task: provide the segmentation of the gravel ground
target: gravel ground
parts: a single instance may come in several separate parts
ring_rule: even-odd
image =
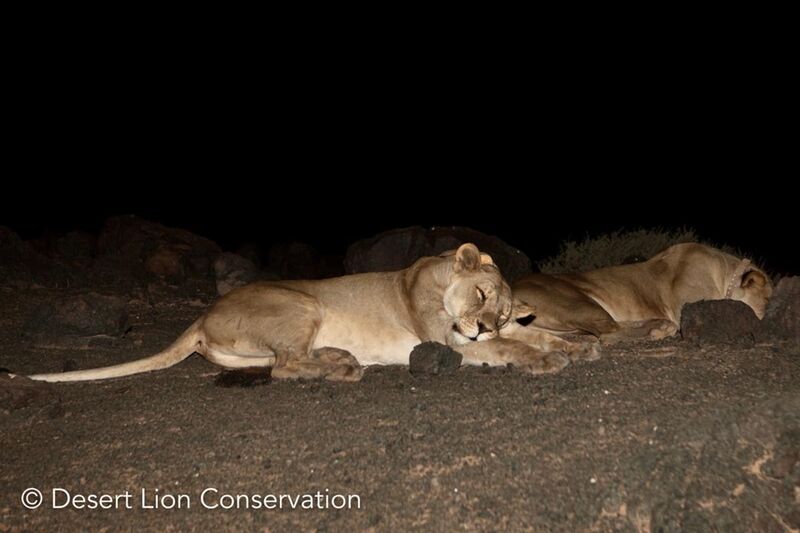
[[[800,529],[800,356],[796,348],[779,345],[697,347],[675,340],[653,345],[629,345],[610,350],[598,361],[575,363],[556,375],[529,376],[507,368],[465,368],[446,376],[412,376],[405,367],[369,368],[360,384],[270,381],[263,375],[248,387],[219,380],[220,369],[196,356],[166,371],[103,382],[42,385],[27,406],[0,404],[2,467],[0,474],[0,530],[168,530],[172,529],[315,530],[530,530],[657,531],[661,530],[788,531]],[[83,368],[127,360],[154,353],[169,343],[203,311],[206,302],[174,298],[156,302],[130,301],[132,329],[123,338],[34,345],[20,334],[24,321],[36,304],[54,296],[51,290],[0,292],[0,366],[22,373],[62,370],[65,365]],[[117,509],[77,509],[79,498],[62,510],[66,492],[74,496],[117,495]],[[269,495],[295,498],[307,494],[325,509],[291,509],[291,499],[284,497],[282,509],[255,508],[258,501],[271,502]],[[41,507],[31,510],[22,507],[21,493],[30,486],[44,492]],[[232,502],[226,495],[243,495],[232,509],[205,509],[201,495],[206,488],[206,506]],[[334,495],[351,495],[352,509],[334,509],[342,500]],[[181,508],[167,509],[175,497]]]

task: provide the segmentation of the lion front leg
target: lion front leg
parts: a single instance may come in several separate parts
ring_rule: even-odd
[[[601,335],[600,339],[603,344],[613,344],[630,340],[639,340],[643,339],[654,340],[659,340],[676,335],[679,329],[678,325],[670,320],[666,319],[645,319],[647,320],[617,322],[618,326],[616,330]]]
[[[452,347],[463,355],[463,364],[476,365],[487,364],[493,366],[502,366],[510,363],[524,371],[532,374],[553,373],[559,371],[569,364],[570,360],[565,354],[558,352],[544,352],[516,340],[504,338],[495,338],[489,340],[469,343]]]
[[[583,360],[597,360],[600,356],[597,342],[574,342],[568,341],[548,332],[542,331],[530,326],[523,326],[516,323],[512,323],[500,330],[500,337],[516,340],[536,349],[546,352],[556,351],[565,353],[572,361]]]

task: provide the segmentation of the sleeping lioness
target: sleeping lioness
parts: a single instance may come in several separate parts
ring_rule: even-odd
[[[687,303],[703,300],[730,299],[742,301],[752,308],[758,318],[763,318],[766,305],[772,293],[772,284],[768,276],[749,261],[701,244],[688,243],[671,246],[645,262],[605,268],[577,274],[534,274],[518,280],[513,286],[514,296],[532,307],[535,315],[531,327],[553,333],[589,333],[609,342],[631,337],[661,338],[676,333],[679,327],[682,307]]]
[[[422,258],[407,269],[395,272],[369,273],[315,281],[287,281],[254,283],[237,289],[222,297],[166,350],[146,358],[103,368],[29,376],[37,381],[83,381],[123,376],[170,367],[198,352],[212,362],[227,368],[272,367],[272,376],[278,378],[326,378],[331,380],[356,381],[362,377],[362,364],[407,364],[412,347],[423,341],[437,341],[454,347],[463,355],[465,364],[514,365],[530,373],[554,372],[563,368],[569,361],[563,353],[548,353],[512,339],[497,337],[501,328],[511,331],[520,327],[515,320],[528,309],[524,306],[515,309],[511,291],[490,257],[482,253],[472,244],[464,244],[454,253]]]

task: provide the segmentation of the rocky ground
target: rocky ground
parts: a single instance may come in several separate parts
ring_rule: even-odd
[[[800,529],[800,352],[796,335],[785,332],[797,324],[797,278],[785,279],[769,315],[769,328],[736,318],[741,309],[722,302],[718,308],[697,307],[687,338],[616,346],[598,360],[577,362],[555,375],[529,376],[508,368],[463,368],[434,375],[410,373],[406,367],[369,368],[359,384],[271,381],[267,375],[231,376],[196,356],[166,371],[97,383],[45,384],[0,376],[0,530],[173,530],[225,528],[251,530],[396,530],[795,531]],[[214,284],[200,274],[210,271],[227,272],[232,285],[256,275],[237,257],[216,269],[213,246],[200,242],[209,255],[193,254],[186,237],[172,234],[170,244],[143,251],[146,272],[106,286],[93,281],[93,269],[112,282],[119,257],[97,253],[85,269],[57,268],[11,238],[5,257],[24,258],[25,272],[7,260],[0,288],[0,366],[23,374],[105,365],[148,355],[166,346],[214,300]],[[285,497],[283,509],[254,508],[266,496],[317,495],[322,509],[293,509]],[[116,509],[81,508],[81,496],[106,494]],[[26,509],[20,497],[27,488],[40,489],[44,499],[37,509]],[[358,496],[358,508],[335,509],[338,494]],[[203,507],[233,503],[226,495],[247,495],[230,509]],[[88,239],[73,239],[67,250],[79,250]]]
[[[176,529],[217,527],[274,530],[411,529],[660,530],[789,531],[800,528],[800,353],[789,344],[707,345],[674,340],[658,344],[617,347],[598,361],[575,363],[557,375],[529,376],[510,369],[463,368],[451,375],[411,375],[405,367],[370,368],[360,383],[254,381],[250,386],[220,380],[220,370],[197,356],[167,371],[97,383],[31,385],[36,391],[19,392],[0,381],[3,466],[0,476],[0,530],[34,529]],[[39,289],[23,292],[7,289],[2,294],[0,365],[22,373],[89,367],[144,356],[171,342],[203,309],[205,302],[189,299],[153,301],[130,300],[127,332],[119,337],[87,337],[64,348],[23,337],[26,317],[64,291]],[[358,494],[362,508],[346,510],[324,509],[204,509],[200,497],[207,487],[228,494]],[[73,495],[132,493],[129,509],[52,509],[52,488],[63,488]],[[153,506],[156,496],[186,494],[191,501],[181,509],[142,509],[141,489]],[[45,495],[41,508],[27,511],[20,502],[21,493],[32,486]]]

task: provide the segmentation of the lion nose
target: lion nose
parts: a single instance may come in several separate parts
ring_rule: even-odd
[[[483,322],[479,321],[478,324],[479,331],[479,335],[483,333],[490,333],[494,331],[492,329],[487,327]]]

